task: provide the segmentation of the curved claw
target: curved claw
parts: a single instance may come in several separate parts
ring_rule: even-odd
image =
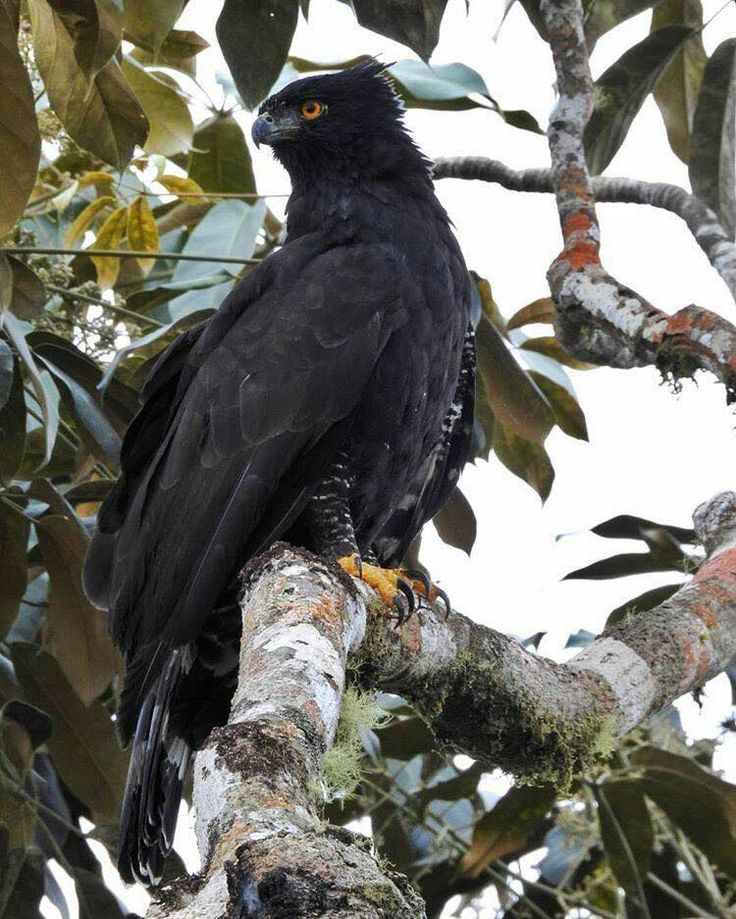
[[[400,577],[397,577],[396,586],[406,600],[408,607],[408,612],[410,613],[414,612],[416,605],[416,600],[414,592],[411,585],[405,580]]]
[[[434,587],[436,594],[437,598],[442,600],[446,607],[445,620],[449,619],[449,616],[452,611],[450,600],[446,592],[440,588],[435,585]]]
[[[411,569],[406,571],[406,575],[411,579],[418,582],[423,587],[424,596],[428,598],[431,596],[432,584],[430,579],[426,572],[418,569]]]
[[[396,593],[394,600],[394,606],[397,612],[397,619],[395,629],[400,627],[411,612],[411,608],[409,603],[406,598],[406,594],[403,592],[403,588],[400,587],[403,593]]]

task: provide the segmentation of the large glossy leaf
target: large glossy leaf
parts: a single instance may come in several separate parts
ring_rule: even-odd
[[[666,585],[648,590],[614,609],[610,614],[606,622],[606,629],[619,622],[640,612],[652,609],[664,602],[683,586],[679,583]]]
[[[489,404],[497,420],[523,439],[537,443],[542,443],[554,424],[553,412],[542,393],[529,376],[517,363],[497,330],[484,313],[476,331],[477,363],[479,378],[482,383]]]
[[[732,876],[736,873],[736,786],[719,778],[690,759],[653,747],[646,747],[637,751],[631,756],[632,764],[643,772],[637,781],[638,785],[697,846],[720,868]]]
[[[554,470],[548,455],[542,445],[522,438],[504,424],[496,422],[493,431],[493,450],[500,461],[514,474],[529,484],[540,496],[543,502],[549,496],[554,480]]]
[[[156,54],[161,47],[176,23],[186,2],[186,0],[131,0],[125,0],[124,28],[127,37],[136,44]]]
[[[0,484],[9,485],[22,462],[26,435],[26,406],[24,394],[22,377],[18,360],[14,359],[12,363],[13,373],[10,389],[5,402],[0,409]]]
[[[565,575],[563,579],[608,579],[644,573],[671,571],[674,566],[671,559],[662,558],[652,553],[623,553],[598,561],[569,573]]]
[[[397,89],[407,107],[425,107],[435,109],[461,110],[476,107],[497,107],[489,92],[485,82],[480,74],[463,63],[436,64],[431,66],[421,61],[406,59],[393,64],[387,71],[397,84]],[[471,98],[472,95],[483,97],[488,101],[483,103]]]
[[[585,4],[584,28],[587,42],[591,49],[601,36],[624,21],[651,7],[656,7],[662,0],[589,0]]]
[[[218,114],[198,127],[195,133],[190,156],[182,160],[188,164],[187,173],[205,192],[254,193],[256,189],[249,151],[241,127],[230,114]],[[177,162],[181,162],[182,158],[177,158]]]
[[[694,116],[689,171],[693,191],[717,214],[725,229],[733,236],[736,225],[736,192],[734,187],[736,170],[736,38],[730,38],[720,44],[711,57],[706,67]]]
[[[0,146],[4,154],[0,158],[0,183],[2,187],[0,198],[0,237],[5,236],[22,215],[35,183],[41,148],[41,140],[34,109],[33,91],[27,71],[20,56],[17,45],[18,17],[13,4],[5,3],[0,6]]]
[[[122,72],[135,93],[147,117],[150,127],[149,133],[144,146],[145,152],[169,156],[189,150],[192,144],[194,129],[191,115],[186,102],[173,82],[148,71],[128,56],[122,61]]]
[[[15,619],[27,585],[27,548],[30,523],[20,510],[15,510],[4,501],[0,501],[0,570],[3,574],[0,578],[0,637],[4,637]]]
[[[238,200],[228,200],[214,205],[192,232],[182,252],[225,257],[251,258],[255,250],[257,235],[262,225],[266,209],[265,202],[261,201],[251,204]],[[210,276],[217,276],[221,268],[233,275],[237,275],[242,267],[238,265],[223,265],[203,260],[199,262],[180,261],[175,269],[172,280],[173,285],[179,285]]]
[[[441,539],[447,544],[462,550],[469,555],[476,540],[477,524],[474,512],[470,503],[457,486],[451,494],[446,504],[435,516],[433,522]]]
[[[64,517],[52,515],[41,518],[37,524],[38,541],[50,576],[50,603],[46,618],[47,639],[62,670],[78,697],[87,705],[97,698],[109,685],[118,663],[118,658],[106,629],[104,615],[87,601],[81,583],[81,570],[88,543],[87,537],[76,523]]]
[[[71,137],[80,145],[121,171],[126,167],[131,158],[136,144],[144,145],[148,131],[148,123],[140,104],[124,79],[117,61],[112,59],[90,83],[79,65],[74,52],[74,41],[64,23],[54,11],[47,0],[28,0],[33,30],[36,61],[45,85],[51,105]]]
[[[670,26],[651,34],[626,52],[595,82],[595,109],[586,129],[584,139],[588,166],[594,175],[604,171],[623,143],[630,127],[641,106],[668,64],[683,44],[692,34],[692,30],[684,27]]]
[[[645,799],[639,787],[635,783],[624,781],[610,781],[595,787],[602,841],[609,866],[621,886],[633,901],[633,910],[626,911],[628,915],[644,917],[650,919],[644,889],[649,868],[654,840],[653,828]]]
[[[695,30],[691,38],[683,43],[663,72],[654,89],[654,96],[664,121],[670,145],[674,153],[685,163],[689,161],[691,135],[694,114],[707,59],[702,40],[703,10],[701,0],[665,0],[659,3],[653,14],[652,31],[671,25],[682,25]]]
[[[74,692],[55,659],[49,654],[30,644],[16,642],[12,648],[13,663],[19,680],[29,701],[51,716],[54,727],[48,746],[60,776],[76,796],[92,810],[94,821],[102,826],[115,824],[118,820],[120,803],[125,780],[127,757],[119,747],[109,713],[98,701],[87,708]]]
[[[58,410],[42,377],[37,364],[27,344],[23,327],[13,314],[8,312],[4,316],[4,326],[24,366],[31,383],[36,399],[42,412],[45,436],[45,446],[43,460],[44,465],[49,461],[55,442],[59,423]]]
[[[425,61],[429,60],[439,38],[439,31],[447,0],[403,0],[399,3],[386,3],[381,0],[353,0],[352,5],[358,21],[362,26],[408,46]]]
[[[91,79],[109,62],[119,46],[122,35],[122,4],[117,0],[49,0],[49,4],[72,37],[75,57],[80,68],[87,79]]]
[[[695,543],[697,539],[694,529],[659,523],[646,518],[630,515],[619,515],[591,528],[591,532],[601,537],[610,538],[643,539],[645,533],[654,530],[663,530],[670,534],[677,541],[689,544]]]
[[[476,825],[471,846],[461,860],[459,868],[462,873],[475,878],[492,862],[514,852],[521,847],[540,826],[554,800],[555,790],[549,786],[514,786],[504,797],[499,800],[491,811],[484,815]]]
[[[251,0],[247,3],[237,0],[225,0],[216,28],[220,46],[239,93],[248,109],[253,109],[262,101],[279,74],[286,60],[298,17],[298,0]]]
[[[35,272],[23,262],[12,256],[7,256],[12,273],[12,290],[10,308],[15,316],[21,319],[29,320],[40,316],[46,299],[46,291],[43,283]]]

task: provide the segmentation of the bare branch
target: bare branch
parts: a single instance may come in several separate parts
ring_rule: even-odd
[[[655,183],[623,177],[594,176],[590,180],[596,203],[631,203],[648,205],[671,212],[682,219],[716,271],[727,285],[732,295],[736,300],[736,246],[720,224],[716,215],[700,200],[680,187],[669,183]],[[544,193],[554,193],[552,172],[548,169],[538,168],[515,170],[501,162],[484,157],[463,157],[441,158],[435,161],[434,178],[457,178],[492,182],[512,191]]]
[[[736,328],[714,313],[691,305],[669,316],[608,274],[600,263],[600,236],[592,184],[587,172],[582,136],[593,106],[592,82],[582,24],[581,0],[542,0],[540,8],[546,24],[557,75],[559,98],[551,117],[547,134],[552,164],[552,178],[565,248],[549,268],[548,279],[556,307],[555,326],[558,338],[569,353],[583,360],[602,365],[625,368],[652,364],[676,380],[691,376],[699,369],[709,370],[725,384],[728,402],[736,401]]]

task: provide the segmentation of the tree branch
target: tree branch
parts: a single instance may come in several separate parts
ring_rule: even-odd
[[[564,665],[537,656],[514,640],[456,613],[445,619],[443,603],[421,612],[396,629],[385,606],[369,588],[309,553],[278,544],[246,571],[239,681],[228,726],[215,730],[197,757],[194,788],[198,842],[205,866],[202,875],[161,888],[149,919],[198,919],[224,915],[244,901],[270,915],[413,919],[423,915],[423,906],[404,878],[380,868],[367,846],[345,830],[326,827],[319,820],[322,757],[334,738],[349,655],[356,680],[365,686],[400,693],[418,709],[443,745],[519,775],[563,783],[616,745],[617,739],[648,716],[736,662],[736,493],[724,492],[695,511],[696,531],[710,554],[694,578],[664,604],[615,626]]]
[[[582,24],[583,14],[581,0],[541,0],[541,10],[547,29],[556,69],[559,96],[547,130],[552,165],[551,174],[565,247],[549,268],[548,279],[556,308],[555,329],[562,346],[571,354],[587,362],[621,368],[654,365],[676,381],[693,375],[698,368],[711,372],[725,385],[728,403],[736,401],[736,328],[717,314],[693,305],[685,307],[670,317],[607,273],[600,262],[600,235],[592,183],[588,175],[582,135],[593,108],[593,88]],[[527,181],[541,184],[541,173],[527,173]],[[716,232],[711,226],[701,237],[701,243]]]
[[[148,915],[152,919],[207,919],[228,915],[299,916],[418,919],[425,915],[423,904],[406,879],[381,867],[373,855],[369,841],[340,828],[323,825],[318,810],[323,799],[322,760],[336,733],[348,651],[363,639],[366,610],[342,575],[313,555],[277,543],[245,577],[246,591],[243,603],[243,627],[238,684],[227,726],[215,729],[196,758],[194,784],[198,843],[205,868],[201,875],[180,880],[160,889]]]
[[[623,177],[594,176],[590,180],[596,203],[632,203],[646,205],[669,211],[683,220],[698,244],[736,299],[736,246],[720,224],[716,215],[704,203],[681,187],[667,183],[655,183]],[[502,162],[483,157],[463,157],[441,158],[435,161],[434,174],[435,179],[454,178],[485,181],[498,184],[509,190],[523,192],[554,193],[552,170],[541,168],[514,170]]]

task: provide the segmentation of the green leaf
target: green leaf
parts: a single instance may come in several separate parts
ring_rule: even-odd
[[[433,522],[441,539],[446,543],[461,550],[470,555],[473,546],[476,538],[477,526],[475,515],[470,504],[459,488],[455,487],[446,503],[434,517]]]
[[[654,96],[664,121],[670,145],[674,153],[686,164],[689,160],[691,136],[694,115],[707,58],[702,41],[703,9],[700,0],[666,0],[659,3],[654,11],[652,22],[652,31],[671,25],[682,25],[696,30],[691,38],[683,43],[663,72],[654,89]]]
[[[733,237],[736,223],[736,193],[734,189],[736,169],[736,38],[730,38],[720,44],[713,53],[706,67],[693,120],[689,176],[694,193],[716,213],[727,232]]]
[[[637,574],[667,571],[671,571],[675,566],[671,560],[663,559],[652,553],[623,553],[603,559],[564,575],[564,580],[575,579],[609,579]]]
[[[18,360],[14,358],[12,381],[9,394],[5,402],[0,409],[0,483],[7,486],[14,478],[23,460],[26,436],[26,407],[22,376]]]
[[[254,193],[256,189],[249,151],[241,127],[230,114],[218,114],[198,127],[195,133],[192,145],[193,149],[189,157],[176,157],[175,162],[187,164],[187,173],[204,191],[211,192],[240,193]]]
[[[522,439],[541,444],[554,424],[553,412],[542,393],[530,377],[519,365],[509,350],[504,340],[487,316],[483,314],[476,331],[477,369],[489,404],[497,421],[511,430]]]
[[[630,127],[646,97],[651,91],[667,65],[684,43],[692,34],[692,30],[684,27],[669,26],[651,34],[623,54],[595,83],[595,109],[585,131],[584,142],[589,169],[594,174],[602,173],[611,161],[623,143]]]
[[[30,525],[28,519],[19,511],[14,510],[4,501],[0,501],[0,570],[2,574],[0,581],[0,637],[4,638],[17,615],[21,600],[25,593],[28,578],[27,565],[27,549]]]
[[[11,392],[14,376],[14,359],[12,350],[4,340],[0,339],[0,412],[9,400]]]
[[[538,786],[515,786],[495,804],[492,810],[483,816],[476,825],[471,846],[460,861],[459,870],[468,877],[478,877],[484,869],[494,861],[519,850],[541,825],[555,798],[555,791],[550,785]]]
[[[28,700],[51,716],[54,724],[48,747],[60,776],[75,795],[91,809],[94,822],[102,826],[117,824],[127,768],[127,755],[120,749],[109,714],[101,703],[94,702],[88,707],[77,697],[55,659],[49,654],[28,643],[17,642],[12,645],[12,656],[17,675]]]
[[[428,753],[434,749],[436,742],[434,736],[424,721],[419,717],[396,719],[389,725],[376,731],[381,747],[382,756],[395,759],[408,760],[420,753]]]
[[[643,792],[661,808],[672,822],[679,826],[703,853],[722,870],[732,876],[736,873],[736,786],[722,780],[690,759],[653,747],[646,747],[631,754],[632,764],[643,772],[637,783]]]
[[[127,55],[122,62],[122,73],[135,93],[142,107],[150,126],[150,130],[144,146],[145,152],[170,156],[191,149],[194,130],[191,114],[186,102],[173,82],[149,72]]]
[[[606,630],[617,623],[624,620],[629,616],[654,608],[664,602],[683,586],[680,583],[666,585],[648,590],[636,597],[619,606],[610,613],[605,626]]]
[[[513,473],[528,483],[540,496],[543,502],[549,497],[555,474],[549,457],[542,445],[524,439],[505,425],[497,421],[494,427],[493,438],[493,450],[500,461]]]
[[[37,400],[42,412],[45,437],[45,446],[43,460],[44,465],[50,460],[57,434],[59,422],[58,410],[51,399],[32,354],[27,344],[22,326],[12,313],[6,312],[4,316],[4,327],[25,367]]]
[[[12,12],[11,4],[0,5],[0,148],[2,152],[0,159],[0,183],[2,187],[0,198],[0,238],[7,234],[22,215],[35,184],[41,149],[41,140],[35,112],[33,91],[28,73],[20,56],[17,45],[18,22],[17,11]]]
[[[47,0],[28,0],[33,32],[36,61],[47,91],[51,105],[71,137],[82,147],[122,171],[130,161],[136,144],[143,146],[148,132],[148,124],[142,108],[123,76],[116,60],[111,60],[96,76],[92,82],[88,81],[74,54],[74,41],[63,22],[55,13]]]
[[[91,80],[111,59],[119,47],[122,36],[122,8],[116,0],[49,0],[49,4],[66,28],[73,42],[75,58],[79,67],[87,79]]]
[[[212,207],[192,232],[182,252],[248,259],[254,255],[257,235],[264,221],[266,207],[265,202],[260,200],[253,204],[238,200],[226,200]],[[220,264],[204,261],[199,262],[179,261],[172,277],[172,285],[182,285],[209,276],[216,276],[221,268],[236,277],[242,270],[242,266]]]
[[[646,518],[630,515],[618,515],[591,528],[591,532],[606,538],[643,539],[646,532],[653,530],[663,530],[670,534],[676,541],[692,545],[698,541],[694,530],[673,525],[659,523]]]
[[[157,54],[176,23],[184,7],[186,0],[130,0],[125,0],[124,26],[126,37],[135,44]]]
[[[352,0],[353,9],[360,25],[407,46],[417,53],[422,60],[428,61],[439,39],[439,31],[447,0],[404,0],[400,3],[386,3],[381,0]]]
[[[559,363],[570,367],[574,369],[583,370],[595,369],[596,365],[585,362],[569,354],[563,347],[559,340],[554,336],[541,336],[539,337],[526,339],[520,346],[523,350],[532,351],[547,356]]]
[[[531,376],[544,394],[554,413],[554,417],[557,424],[565,433],[572,437],[587,441],[588,435],[585,417],[583,412],[574,396],[563,386],[551,380],[543,374],[531,370]]]
[[[428,65],[422,61],[410,60],[402,60],[388,68],[387,72],[397,84],[397,89],[407,107],[423,107],[437,109],[462,110],[477,107],[492,108],[497,109],[496,103],[491,97],[485,82],[479,73],[466,65],[458,62],[441,65]],[[473,94],[479,95],[488,100],[487,106],[469,97]]]
[[[651,859],[654,837],[651,820],[645,799],[639,787],[635,783],[626,781],[609,781],[594,788],[597,801],[602,840],[607,861],[611,870],[621,886],[634,903],[633,915],[650,919],[644,890]]]
[[[225,0],[216,28],[219,44],[239,93],[248,109],[254,109],[268,94],[270,88],[278,76],[286,60],[298,19],[298,0],[251,0],[247,3],[237,0]]]
[[[591,50],[597,41],[603,34],[646,9],[658,6],[662,0],[589,0],[585,5],[584,27],[587,43]]]
[[[39,543],[50,578],[50,603],[46,616],[47,638],[62,671],[77,695],[88,706],[109,686],[119,660],[107,631],[104,615],[87,601],[81,582],[81,571],[89,540],[76,522],[62,516],[48,515],[41,518],[36,525]]]
[[[12,291],[10,308],[16,317],[26,320],[37,318],[42,314],[44,304],[47,296],[44,284],[31,268],[15,257],[8,254],[7,258],[12,270]]]
[[[0,715],[0,719],[11,719],[22,725],[28,736],[32,749],[35,750],[47,742],[52,732],[52,725],[51,720],[47,714],[39,709],[21,700],[16,699],[10,701],[3,706]]]

